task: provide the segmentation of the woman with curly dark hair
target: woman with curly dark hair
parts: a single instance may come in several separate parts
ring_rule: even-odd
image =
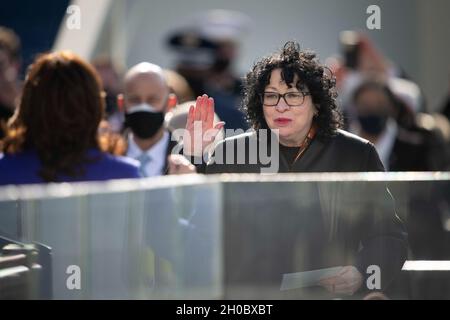
[[[335,80],[326,67],[321,65],[313,52],[300,51],[298,43],[288,41],[280,51],[258,61],[247,75],[245,83],[243,108],[254,131],[231,137],[216,146],[214,152],[207,166],[198,166],[199,171],[209,173],[231,173],[328,172],[385,171],[373,145],[369,142],[340,129],[342,125],[341,115],[336,105]],[[184,141],[184,152],[188,155],[201,156],[200,151],[204,151],[210,143],[219,126],[214,127],[210,115],[214,110],[213,99],[205,96],[197,98],[196,107],[192,106],[189,114]],[[202,131],[206,133],[201,143],[195,141],[199,135],[194,132],[194,123],[201,120]],[[252,150],[252,144],[257,146],[258,158]],[[196,143],[202,147],[193,148]]]
[[[335,103],[334,79],[318,61],[314,53],[301,51],[295,42],[287,42],[281,51],[259,60],[247,75],[245,84],[244,109],[253,128],[253,131],[227,138],[216,146],[208,163],[197,166],[198,172],[211,173],[270,173],[293,172],[352,172],[385,171],[373,144],[368,141],[340,129],[341,125],[341,117]],[[406,254],[405,235],[401,222],[392,208],[392,199],[386,188],[382,187],[370,191],[373,199],[383,199],[376,203],[371,203],[372,210],[360,214],[373,222],[364,224],[353,221],[348,227],[351,231],[336,237],[337,241],[344,241],[355,258],[354,262],[343,267],[335,274],[321,279],[318,284],[333,293],[351,295],[364,287],[367,266],[376,262],[383,270],[383,288],[391,281],[400,270]],[[183,151],[197,162],[208,147],[214,136],[222,124],[213,125],[214,100],[205,96],[197,98],[196,106],[191,106],[185,131]],[[270,207],[271,200],[262,198],[259,207]],[[357,250],[362,243],[363,249]],[[341,225],[348,225],[348,220]]]
[[[98,128],[104,114],[104,99],[99,78],[93,67],[71,52],[57,52],[40,56],[31,66],[27,75],[20,105],[8,126],[6,136],[0,147],[4,154],[0,161],[0,185],[52,182],[101,180],[139,177],[137,165],[133,160],[111,156],[103,152],[98,139]]]

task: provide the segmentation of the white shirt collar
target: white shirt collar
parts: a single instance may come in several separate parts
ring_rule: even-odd
[[[394,119],[389,118],[387,122],[385,130],[374,145],[387,172],[389,169],[389,160],[396,138],[398,130],[397,124]]]
[[[149,156],[151,160],[143,169],[148,177],[157,176],[164,174],[163,170],[166,164],[166,159],[167,149],[169,144],[170,136],[168,132],[164,130],[163,136],[156,144],[146,151],[142,151],[139,147],[134,140],[131,132],[128,138],[128,145],[127,156],[136,159],[144,152]]]
[[[392,150],[397,136],[398,128],[396,121],[391,118],[388,118],[385,129],[384,130],[377,141],[374,145],[376,149],[382,163],[386,171],[390,170],[389,169],[389,161]],[[357,135],[361,135],[361,130],[359,126],[355,124],[350,126],[350,131],[356,133]]]

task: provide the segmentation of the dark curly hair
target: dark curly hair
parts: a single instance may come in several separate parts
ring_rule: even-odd
[[[6,137],[3,141],[1,148],[6,153],[11,154],[31,149],[36,151],[42,163],[39,174],[46,182],[57,181],[60,175],[79,176],[84,174],[83,164],[97,160],[86,157],[89,148],[100,148],[97,133],[99,124],[103,116],[105,107],[100,80],[94,68],[77,56],[69,52],[57,52],[42,55],[31,65],[27,75],[19,108],[9,123]]]
[[[303,92],[306,87],[311,94],[312,100],[318,111],[315,121],[317,125],[317,138],[325,140],[335,135],[337,129],[342,127],[342,116],[337,108],[336,101],[335,80],[328,68],[320,64],[314,52],[308,51],[301,51],[298,43],[289,40],[280,51],[263,58],[254,65],[251,71],[247,74],[244,86],[244,92],[243,109],[247,116],[247,120],[254,129],[269,129],[264,117],[260,95],[261,95],[270,81],[271,72],[276,69],[281,69],[281,75],[283,79],[290,88],[293,85],[296,74],[300,80],[295,84],[298,90]]]

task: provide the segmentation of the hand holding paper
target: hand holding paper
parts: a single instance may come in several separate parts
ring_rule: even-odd
[[[288,290],[297,289],[305,287],[318,286],[321,279],[332,277],[337,275],[343,269],[342,265],[337,267],[328,268],[294,273],[284,274],[280,290]]]
[[[336,275],[323,278],[319,281],[319,285],[323,286],[329,291],[333,293],[339,294],[352,295],[361,287],[363,281],[363,277],[359,271],[353,266],[346,266],[341,269],[341,271]]]

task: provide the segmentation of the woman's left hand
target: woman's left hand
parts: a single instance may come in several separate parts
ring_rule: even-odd
[[[353,295],[361,286],[363,281],[363,277],[359,271],[353,266],[344,266],[338,274],[333,276],[321,279],[319,283],[322,287],[326,288],[329,291],[336,294]]]

